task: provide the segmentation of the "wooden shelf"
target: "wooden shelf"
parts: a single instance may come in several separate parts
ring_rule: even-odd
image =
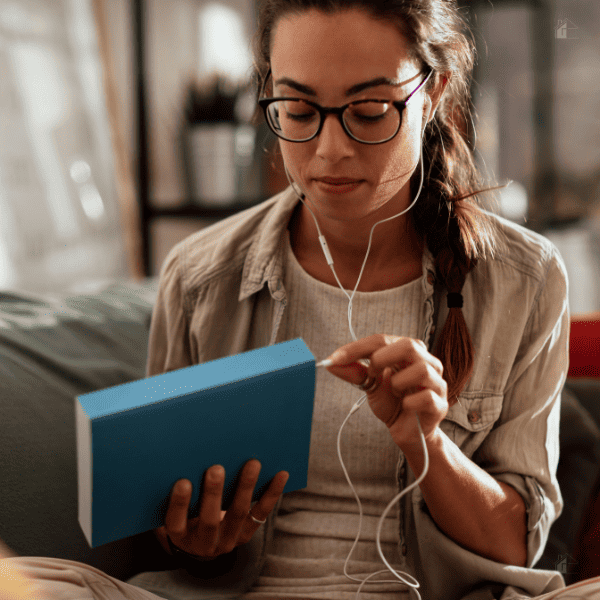
[[[154,218],[164,217],[171,218],[225,218],[234,214],[263,202],[267,198],[262,198],[249,203],[247,202],[242,203],[238,202],[230,205],[221,207],[204,205],[193,203],[189,201],[183,202],[178,206],[171,206],[163,207],[152,205],[149,208],[149,217]]]
[[[265,196],[252,201],[237,202],[229,206],[203,206],[188,199],[178,199],[178,206],[161,207],[153,204],[151,198],[149,153],[152,129],[149,125],[149,119],[147,85],[146,36],[147,27],[146,22],[147,0],[131,0],[131,7],[134,48],[133,81],[135,86],[136,112],[135,116],[137,157],[135,168],[138,192],[138,201],[141,225],[142,268],[146,277],[154,276],[152,262],[151,223],[157,219],[175,219],[179,218],[190,219],[222,219],[258,204],[273,195],[270,188],[264,191]]]

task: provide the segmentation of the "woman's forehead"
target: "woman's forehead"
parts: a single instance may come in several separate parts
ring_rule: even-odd
[[[376,20],[362,11],[354,10],[329,15],[315,10],[311,10],[298,14],[286,15],[277,22],[271,37],[271,63],[274,79],[288,78],[308,86],[318,92],[320,87],[329,90],[334,85],[342,92],[362,82],[381,77],[409,84],[420,71],[416,61],[411,60],[407,43],[395,24]]]

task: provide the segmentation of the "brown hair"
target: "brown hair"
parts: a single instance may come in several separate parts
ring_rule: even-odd
[[[431,67],[434,71],[425,90],[431,91],[443,73],[451,72],[451,76],[433,119],[428,123],[424,134],[423,165],[425,176],[420,198],[411,213],[416,230],[434,256],[437,275],[449,293],[461,293],[467,274],[476,266],[478,259],[493,256],[496,244],[493,222],[478,206],[476,195],[506,186],[480,189],[482,178],[461,129],[470,121],[470,86],[476,45],[467,36],[468,28],[458,11],[455,0],[262,0],[254,46],[256,83],[260,91],[270,64],[271,33],[280,18],[289,13],[299,14],[312,8],[328,14],[354,9],[363,10],[373,18],[394,24],[408,42],[412,58],[422,65]],[[448,385],[448,402],[452,406],[471,375],[474,361],[473,345],[461,308],[455,307],[450,309],[434,352],[444,366],[444,377]],[[411,185],[413,195],[417,193],[419,181],[414,176]]]

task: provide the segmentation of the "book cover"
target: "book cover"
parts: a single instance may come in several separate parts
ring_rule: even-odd
[[[204,471],[214,464],[224,465],[226,476],[223,498],[223,511],[232,502],[237,476],[248,459],[255,458],[263,464],[252,500],[258,500],[276,473],[285,469],[290,475],[283,493],[306,488],[315,385],[315,358],[301,338],[292,340],[89,393],[75,397],[78,485],[78,509],[80,525],[91,548],[163,526],[173,483],[182,478],[188,478],[194,486],[190,506],[190,519],[198,515],[200,490]]]

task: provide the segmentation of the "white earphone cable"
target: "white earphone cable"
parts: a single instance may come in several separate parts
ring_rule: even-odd
[[[352,308],[352,301],[363,273],[371,246],[373,232],[376,225],[393,219],[403,215],[413,207],[419,198],[423,186],[424,178],[423,153],[423,141],[426,127],[423,128],[420,151],[420,167],[421,173],[419,190],[413,202],[405,209],[396,215],[378,222],[371,229],[367,252],[355,287],[351,297],[344,289],[333,267],[333,260],[329,251],[325,238],[322,234],[314,212],[305,201],[305,195],[298,192],[284,163],[284,167],[289,183],[300,200],[310,211],[316,224],[320,242],[327,261],[337,281],[339,286],[349,299],[348,312],[348,317],[350,332],[353,340],[358,341],[351,324]],[[424,456],[424,468],[419,478],[408,487],[395,496],[387,506],[379,519],[376,536],[376,545],[381,559],[389,571],[398,580],[378,580],[377,583],[399,583],[408,587],[413,590],[419,600],[422,599],[417,589],[421,585],[410,574],[396,571],[384,556],[381,544],[381,532],[385,518],[393,506],[405,495],[417,486],[423,480],[427,473],[429,465],[429,459],[425,440],[418,415],[417,420]],[[386,573],[386,569],[373,573],[364,579],[355,578],[347,573],[347,565],[360,537],[363,515],[362,504],[352,484],[342,458],[340,442],[342,429],[348,420],[362,405],[368,396],[364,394],[354,405],[339,429],[337,441],[338,457],[344,473],[359,506],[359,526],[356,538],[344,565],[344,573],[347,578],[360,583],[356,596],[358,600],[361,589],[368,581],[372,577],[381,573]],[[404,580],[403,575],[409,577],[411,581]],[[368,364],[368,359],[364,359],[363,363]]]

